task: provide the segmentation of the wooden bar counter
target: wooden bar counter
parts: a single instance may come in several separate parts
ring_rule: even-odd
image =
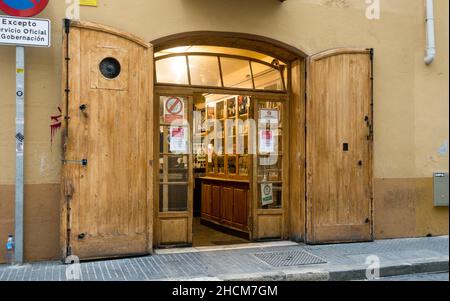
[[[228,228],[232,230],[237,230],[241,232],[249,233],[248,222],[248,213],[249,185],[249,181],[226,179],[221,179],[210,177],[202,177],[202,204],[201,217],[202,221],[215,224],[219,226]]]

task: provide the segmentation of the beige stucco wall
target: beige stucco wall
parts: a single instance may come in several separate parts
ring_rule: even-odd
[[[423,0],[382,0],[381,20],[368,20],[365,16],[366,1],[360,0],[335,1],[325,0],[289,0],[282,4],[275,0],[234,0],[220,1],[198,0],[129,0],[125,6],[120,0],[99,0],[99,8],[81,7],[81,19],[99,22],[129,31],[149,41],[164,36],[185,31],[208,30],[246,32],[274,38],[313,54],[329,48],[344,46],[374,47],[376,51],[375,76],[375,178],[401,178],[430,177],[433,171],[448,170],[448,152],[440,155],[437,150],[448,141],[448,11],[449,5],[447,0],[436,0],[437,59],[430,68],[423,64],[425,37]],[[53,20],[52,49],[27,49],[27,78],[26,183],[59,183],[60,152],[56,141],[52,149],[50,143],[50,115],[56,114],[59,103],[61,19],[65,16],[66,7],[64,1],[51,1],[50,7],[39,16]],[[0,119],[2,123],[0,134],[0,184],[12,184],[14,180],[14,47],[0,47],[0,68],[1,72],[0,91]]]
[[[425,17],[424,0],[382,0],[381,20],[368,20],[365,16],[366,5],[364,0],[288,0],[282,4],[275,0],[133,0],[99,0],[99,7],[81,7],[81,19],[105,24],[128,31],[149,41],[176,33],[201,30],[243,32],[269,37],[294,46],[310,55],[330,48],[353,46],[375,48],[375,179],[402,179],[431,178],[433,171],[448,171],[448,151],[439,153],[439,149],[446,144],[448,150],[449,48],[449,0],[435,0],[437,44],[437,58],[430,67],[423,63],[425,39]],[[62,19],[65,15],[66,6],[65,1],[53,0],[47,9],[39,17],[52,19],[53,25],[52,47],[48,49],[27,49],[26,150],[26,184],[57,184],[60,180],[60,140],[58,135],[52,146],[50,142],[50,116],[58,113],[57,108],[61,102],[60,92]],[[14,185],[15,139],[14,47],[1,46],[0,54],[0,186]],[[440,217],[439,223],[448,226],[448,209]],[[390,195],[380,188],[380,209],[388,200],[382,195]],[[427,217],[432,207],[429,188],[427,198]],[[50,220],[57,229],[56,221],[44,218],[40,222],[48,224]],[[10,228],[11,220],[8,216],[3,222]],[[410,200],[409,194],[404,194],[404,200]],[[6,195],[0,195],[0,201],[6,200]]]

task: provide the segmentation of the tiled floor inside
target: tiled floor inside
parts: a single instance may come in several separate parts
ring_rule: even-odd
[[[195,218],[193,225],[193,247],[219,246],[250,243],[245,239],[225,233],[216,230],[204,225],[200,224],[200,218]]]

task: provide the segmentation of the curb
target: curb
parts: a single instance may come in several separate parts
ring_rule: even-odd
[[[319,269],[304,269],[299,268],[291,270],[253,273],[237,274],[229,274],[197,278],[197,280],[208,281],[233,281],[237,282],[242,281],[258,282],[285,281],[340,281],[367,280],[366,275],[366,269],[362,268],[352,269],[346,269],[331,271],[327,271]],[[430,261],[387,266],[381,267],[380,272],[381,277],[401,276],[408,275],[430,273],[449,272],[449,260],[440,261]],[[187,279],[181,278],[179,279],[173,279],[170,281],[196,281],[192,278]]]

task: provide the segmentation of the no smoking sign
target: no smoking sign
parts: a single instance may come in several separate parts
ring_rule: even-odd
[[[165,100],[164,111],[164,117],[165,123],[171,123],[177,120],[183,119],[184,117],[184,104],[183,100],[177,97],[169,97]]]

